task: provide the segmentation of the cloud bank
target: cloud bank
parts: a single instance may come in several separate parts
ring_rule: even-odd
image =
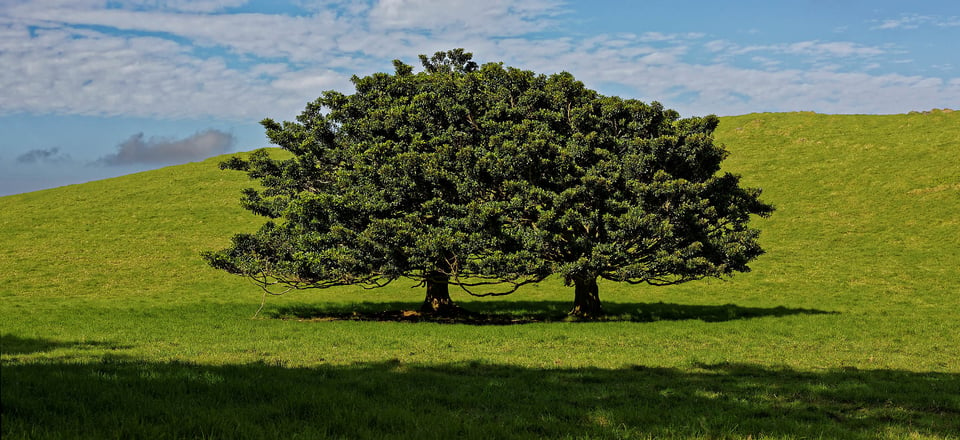
[[[117,152],[103,157],[95,162],[100,165],[115,166],[143,164],[150,165],[165,165],[181,163],[203,159],[229,152],[234,143],[234,137],[230,134],[211,129],[197,133],[184,139],[176,140],[154,137],[146,139],[143,133],[135,134],[117,146]]]
[[[85,0],[41,2],[9,1],[0,7],[0,85],[0,115],[20,112],[173,118],[224,118],[250,121],[264,117],[287,118],[299,112],[304,103],[328,89],[350,90],[349,76],[391,70],[390,59],[399,58],[416,65],[416,55],[461,46],[474,53],[478,62],[495,61],[547,73],[566,70],[595,89],[607,86],[640,99],[659,100],[688,113],[738,114],[743,112],[809,110],[832,113],[893,113],[957,105],[960,100],[960,76],[902,73],[877,68],[913,62],[900,46],[842,40],[813,39],[764,43],[739,42],[701,32],[591,33],[565,31],[580,18],[571,16],[564,2],[551,0],[453,0],[440,7],[428,0],[375,0],[368,2],[299,0],[299,13],[229,12],[245,3],[241,0],[121,0],[108,2]],[[883,22],[862,23],[865,32],[884,32],[928,26],[938,29],[956,29],[954,16],[902,15]]]

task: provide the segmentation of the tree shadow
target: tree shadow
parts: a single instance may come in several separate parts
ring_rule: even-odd
[[[112,343],[95,341],[79,341],[73,342],[55,341],[50,339],[32,338],[24,338],[10,334],[0,335],[0,353],[7,355],[21,355],[46,352],[62,348],[97,348],[120,349],[125,348]]]
[[[768,308],[739,306],[734,304],[714,305],[688,305],[669,303],[604,303],[605,315],[593,318],[575,318],[568,315],[571,303],[559,301],[466,301],[459,304],[463,307],[455,313],[442,315],[424,314],[417,311],[418,303],[395,302],[391,303],[361,302],[346,304],[339,303],[323,305],[314,304],[286,306],[267,311],[266,316],[278,319],[293,319],[315,321],[351,320],[362,321],[425,322],[476,325],[509,325],[557,322],[644,322],[694,320],[717,322],[764,317],[779,317],[804,314],[829,314],[838,313],[813,309],[778,307]]]
[[[276,438],[280,437],[325,438],[752,438],[768,437],[861,439],[910,437],[955,438],[960,431],[960,375],[953,373],[923,373],[895,370],[838,369],[814,372],[747,364],[699,365],[684,369],[635,366],[616,369],[545,369],[474,362],[425,366],[394,361],[298,368],[263,363],[218,366],[105,359],[101,362],[2,365],[2,432],[4,440],[23,437],[80,438]]]

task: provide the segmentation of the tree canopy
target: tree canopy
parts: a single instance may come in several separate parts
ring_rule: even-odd
[[[460,49],[420,57],[424,70],[415,74],[412,67],[395,60],[395,72],[352,78],[356,91],[348,95],[330,90],[308,105],[295,122],[262,121],[270,141],[293,154],[290,159],[273,159],[262,149],[246,159],[232,158],[221,167],[244,171],[261,182],[261,189],[246,189],[241,198],[244,208],[271,219],[256,233],[235,235],[231,248],[203,254],[211,266],[251,277],[264,287],[317,288],[351,284],[376,287],[402,277],[421,280],[427,289],[423,310],[442,311],[451,307],[447,285],[461,286],[473,295],[500,295],[555,273],[576,288],[574,314],[600,314],[597,278],[634,283],[671,284],[749,270],[747,263],[762,253],[756,241],[758,232],[748,227],[751,215],[768,215],[772,208],[758,200],[759,190],[741,187],[737,176],[718,172],[726,151],[711,140],[717,117],[685,118],[655,103],[604,96],[587,88],[568,73],[545,75],[492,63],[477,65],[470,54]]]

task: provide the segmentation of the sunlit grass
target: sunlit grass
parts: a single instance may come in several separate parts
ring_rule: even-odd
[[[809,113],[748,115],[723,118],[717,136],[732,152],[726,164],[779,209],[771,218],[757,220],[766,254],[754,263],[752,273],[666,288],[601,283],[600,293],[610,317],[601,322],[570,322],[562,317],[572,301],[572,290],[553,279],[498,299],[476,299],[455,291],[454,298],[468,310],[508,318],[493,324],[329,320],[324,317],[416,308],[424,292],[403,279],[377,291],[346,288],[271,296],[258,316],[263,293],[246,281],[206,267],[198,252],[225,246],[233,233],[253,230],[263,221],[238,207],[239,188],[253,184],[241,173],[217,170],[217,159],[80,185],[0,198],[0,318],[3,438],[192,437],[223,438],[293,437],[510,438],[958,438],[960,427],[960,125],[960,112],[891,116],[828,116]]]

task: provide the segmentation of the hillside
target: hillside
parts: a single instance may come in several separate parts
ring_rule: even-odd
[[[882,337],[910,325],[913,332],[944,332],[960,337],[956,329],[944,330],[945,322],[956,320],[960,302],[960,124],[960,113],[937,113],[883,116],[842,116],[805,113],[747,115],[723,118],[716,137],[731,150],[726,169],[742,174],[747,185],[763,187],[765,200],[778,207],[773,217],[757,221],[767,253],[752,265],[754,271],[725,281],[707,281],[666,288],[602,284],[601,297],[607,304],[664,303],[795,308],[839,312],[866,333],[878,331],[877,323],[891,321]],[[18,312],[14,309],[43,311],[50,307],[153,307],[211,302],[237,304],[243,314],[252,314],[260,302],[260,291],[245,281],[207,268],[197,255],[201,250],[222,247],[234,232],[253,230],[262,220],[238,208],[238,190],[251,184],[242,173],[219,170],[215,159],[79,185],[0,198],[0,293],[4,317]],[[503,299],[507,301],[552,301],[564,308],[572,294],[557,283],[544,283]],[[302,292],[269,304],[351,302],[358,297],[349,290],[334,292]],[[362,295],[368,301],[418,301],[422,293],[398,282],[387,289]],[[2,333],[16,330],[5,318]]]
[[[204,161],[98,181],[0,198],[0,232],[4,246],[0,261],[0,296],[64,298],[77,296],[130,297],[208,294],[207,289],[223,283],[242,287],[236,280],[205,269],[197,256],[201,250],[229,243],[230,232],[256,228],[260,221],[238,206],[238,189],[251,185],[244,174],[219,171],[219,157]]]
[[[726,166],[745,176],[746,183],[764,188],[765,198],[779,209],[770,219],[760,221],[768,254],[760,259],[748,280],[757,283],[751,287],[776,300],[813,306],[827,299],[851,307],[875,301],[954,313],[947,304],[957,304],[960,285],[960,195],[960,112],[882,116],[831,116],[808,113],[748,115],[724,119],[716,138],[728,144],[732,154]]]
[[[958,290],[960,251],[960,113],[936,112],[929,114],[878,116],[846,116],[805,113],[748,115],[723,118],[716,136],[732,152],[725,167],[744,176],[746,184],[764,188],[764,199],[779,209],[772,218],[758,221],[768,253],[754,264],[755,273],[733,279],[739,293],[762,303],[814,307],[826,294],[850,305],[876,299],[936,308],[941,293]],[[234,231],[252,230],[262,221],[237,207],[238,190],[251,184],[241,173],[221,171],[215,166],[222,158],[84,184],[0,198],[0,230],[5,244],[1,261],[0,295],[58,297],[73,296],[162,296],[177,292],[203,296],[215,291],[250,288],[237,280],[206,268],[197,257],[198,251],[224,245]],[[705,287],[698,285],[664,290],[695,291]]]
[[[611,318],[600,322],[530,321],[518,326],[330,320],[353,312],[416,307],[424,293],[403,280],[373,291],[349,288],[299,292],[268,298],[260,317],[251,319],[265,297],[254,285],[204,266],[199,251],[224,246],[234,232],[254,230],[262,220],[238,208],[238,190],[251,184],[242,173],[219,171],[219,158],[96,182],[0,198],[0,391],[3,438],[274,438],[278,435],[307,438],[732,438],[956,439],[960,422],[960,196],[960,112],[886,116],[833,116],[808,113],[756,114],[722,118],[717,137],[732,153],[725,166],[765,192],[763,198],[778,208],[772,217],[757,221],[767,253],[754,263],[752,273],[664,288],[601,283],[600,295]],[[450,292],[466,309],[519,316],[570,309],[572,289],[550,280],[502,298],[476,299]]]

